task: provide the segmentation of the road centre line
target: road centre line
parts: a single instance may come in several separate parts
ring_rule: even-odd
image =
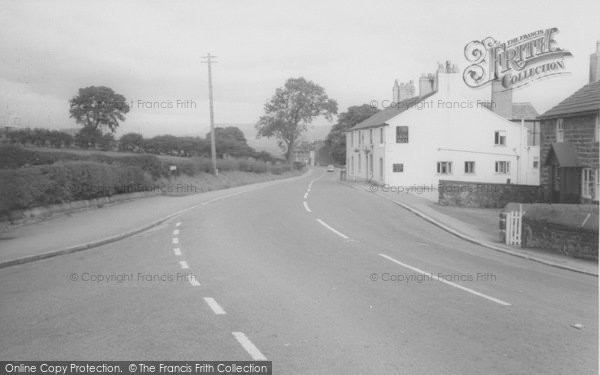
[[[240,332],[231,332],[236,339],[242,346],[250,355],[253,360],[262,361],[268,360],[267,359],[252,342],[248,339],[244,333]]]
[[[305,208],[307,212],[311,213],[312,212],[310,208],[308,206],[306,201],[303,201],[304,208]]]
[[[389,260],[401,266],[409,269],[415,272],[431,277],[431,278],[443,283],[454,287],[475,295],[489,300],[504,306],[511,306],[511,304],[502,300],[498,299],[465,287],[450,281],[446,280],[431,273],[424,271],[420,269],[401,262],[385,254],[378,254],[384,258]]]
[[[173,251],[176,256],[181,256],[182,254],[180,248],[174,248]]]
[[[322,220],[318,218],[316,220],[322,225],[334,233],[341,237],[345,239],[349,239],[349,237],[333,228],[326,223]]]
[[[216,315],[222,315],[226,314],[226,313],[222,307],[218,304],[214,298],[210,297],[204,297],[204,300],[213,311]]]
[[[173,232],[173,235],[179,235],[180,231],[177,229],[176,228]]]
[[[182,269],[189,269],[189,266],[186,261],[179,261],[179,263]]]
[[[176,237],[172,239],[172,244],[177,244],[179,243],[179,239]]]

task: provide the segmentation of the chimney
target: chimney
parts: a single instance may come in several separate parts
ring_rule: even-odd
[[[513,98],[512,89],[506,90],[502,85],[501,80],[493,80],[492,83],[492,90],[490,108],[492,111],[505,118],[510,120],[513,116]]]
[[[600,80],[600,41],[599,39],[596,43],[596,52],[590,55],[590,66],[589,79],[589,83],[592,83],[597,81]]]
[[[428,94],[436,90],[437,90],[437,82],[436,77],[432,74],[422,74],[420,78],[419,79],[419,96],[423,96]]]
[[[415,88],[414,83],[412,80],[407,83],[402,82],[399,85],[396,79],[393,89],[394,97],[393,103],[397,103],[415,96]]]
[[[393,87],[393,103],[398,103],[400,100],[400,87],[398,83],[398,80],[395,80],[395,83]]]

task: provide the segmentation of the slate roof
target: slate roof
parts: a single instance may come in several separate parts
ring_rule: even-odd
[[[560,167],[579,167],[577,156],[575,148],[571,143],[553,143],[551,146],[550,151],[545,161],[545,165],[548,165],[553,156],[557,160]]]
[[[426,95],[410,98],[397,103],[393,103],[387,108],[377,113],[356,125],[347,131],[370,128],[381,126],[391,119],[403,112],[416,105],[430,96],[436,93],[435,91]]]
[[[518,103],[513,103],[512,110],[512,120],[520,120],[522,119],[527,120],[535,120],[539,115],[539,114],[530,102],[522,102]]]
[[[540,119],[546,119],[560,117],[565,117],[565,115],[571,115],[588,112],[596,111],[600,111],[600,81],[595,81],[597,82],[590,83],[584,86],[573,94],[565,99],[557,105],[537,118]]]

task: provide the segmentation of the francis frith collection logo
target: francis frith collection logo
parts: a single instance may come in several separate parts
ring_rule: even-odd
[[[536,80],[553,75],[566,74],[564,58],[572,56],[569,51],[558,47],[555,36],[558,32],[557,28],[542,29],[502,42],[496,40],[492,37],[488,37],[480,41],[476,40],[466,45],[464,52],[466,59],[472,64],[467,67],[463,73],[464,82],[471,87],[480,87],[494,80],[499,80],[504,88],[508,90],[526,85]]]

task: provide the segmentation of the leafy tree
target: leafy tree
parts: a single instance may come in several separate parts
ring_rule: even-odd
[[[256,126],[259,137],[275,137],[289,162],[291,162],[294,148],[302,133],[306,131],[309,124],[318,116],[322,116],[331,121],[333,115],[337,113],[337,102],[329,98],[322,87],[301,77],[288,79],[284,86],[277,89],[274,96],[264,106],[265,115],[261,116]]]
[[[84,127],[77,132],[74,139],[76,145],[82,148],[95,148],[96,145],[101,143],[103,134],[101,130],[99,129]]]
[[[380,111],[367,104],[364,104],[359,106],[352,106],[348,108],[346,112],[341,113],[338,117],[337,123],[333,125],[326,139],[325,144],[330,147],[331,156],[335,162],[342,164],[346,164],[346,136],[345,131],[349,129]]]
[[[250,156],[255,152],[247,143],[244,133],[237,127],[230,126],[228,127],[215,127],[215,140],[217,156],[221,157],[225,154],[230,155],[235,157]],[[210,142],[210,131],[206,136],[207,142]]]
[[[115,144],[115,139],[112,133],[104,133],[100,138],[98,142],[98,145],[101,150],[106,151],[111,150]]]
[[[122,136],[119,140],[119,149],[122,151],[139,152],[143,151],[144,139],[142,135],[137,133],[127,133]]]
[[[83,125],[84,128],[97,129],[104,127],[114,133],[119,125],[119,121],[125,121],[125,114],[129,112],[130,108],[124,96],[116,93],[110,88],[102,86],[91,86],[84,88],[80,88],[77,96],[73,97],[70,102],[70,117],[75,119],[77,123]]]

